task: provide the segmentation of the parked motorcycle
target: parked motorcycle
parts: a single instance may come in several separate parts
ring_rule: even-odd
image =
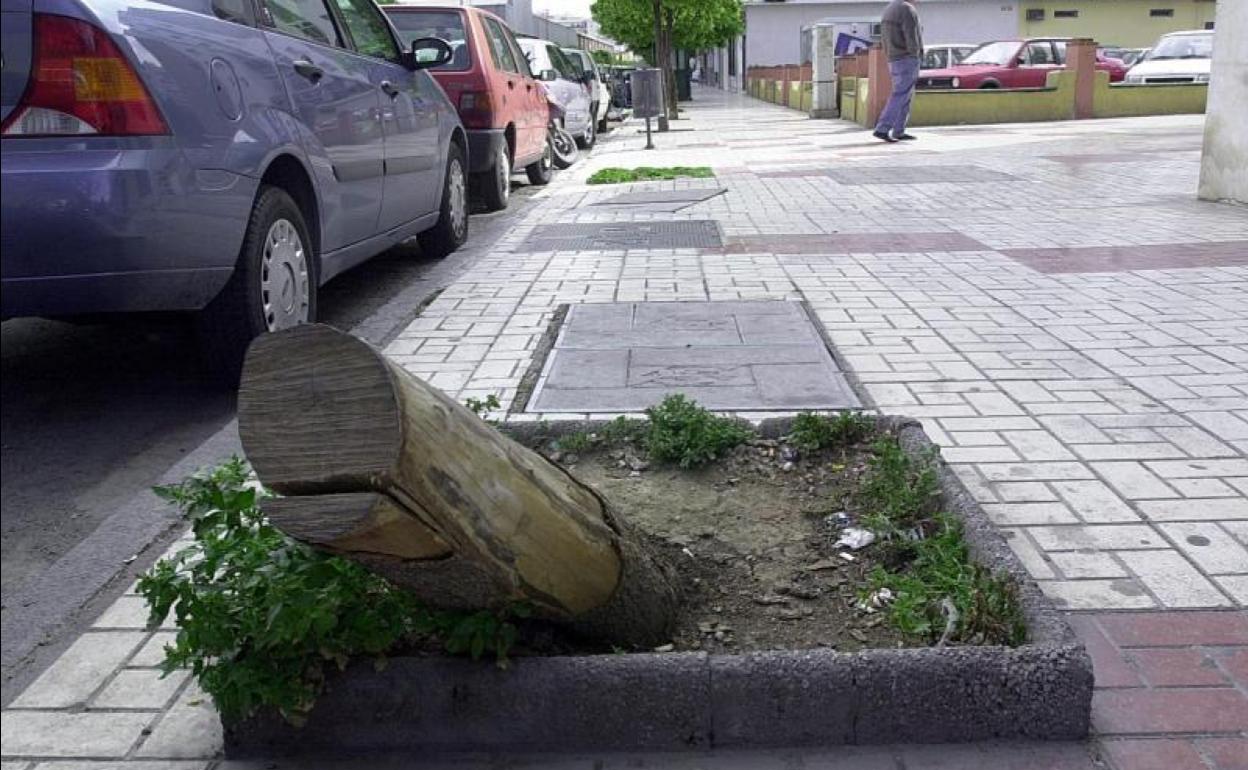
[[[549,106],[549,119],[548,130],[554,166],[561,170],[569,167],[578,160],[579,152],[575,139],[564,128],[564,109],[552,99],[548,98]]]

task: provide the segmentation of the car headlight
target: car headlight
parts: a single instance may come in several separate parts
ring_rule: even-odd
[[[961,82],[959,77],[954,77],[951,82],[952,87],[956,89],[960,87]]]
[[[1143,83],[1144,79],[1142,75],[1136,74],[1128,74],[1125,80],[1129,83]]]

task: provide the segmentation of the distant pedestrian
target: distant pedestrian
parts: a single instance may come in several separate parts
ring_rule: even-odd
[[[889,70],[892,82],[892,91],[885,107],[878,119],[873,135],[877,138],[890,143],[902,140],[912,140],[916,138],[906,132],[914,90],[924,50],[923,46],[921,25],[916,7],[918,0],[891,0],[883,13],[881,22],[883,47],[889,62]]]

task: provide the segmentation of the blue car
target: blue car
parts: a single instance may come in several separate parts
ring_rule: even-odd
[[[336,275],[415,235],[435,257],[451,252],[467,239],[466,136],[453,106],[425,69],[447,62],[452,50],[438,38],[417,39],[407,51],[373,0],[3,0],[3,111],[0,117],[2,316],[69,316],[150,311],[196,311],[212,358],[235,368],[252,337],[315,319],[318,287]]]

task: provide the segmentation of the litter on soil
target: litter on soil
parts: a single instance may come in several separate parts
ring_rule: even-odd
[[[923,644],[892,628],[882,610],[892,595],[871,591],[869,575],[879,562],[873,532],[852,526],[861,512],[854,510],[854,493],[871,457],[870,441],[850,448],[796,453],[780,441],[759,439],[743,444],[701,470],[687,470],[638,462],[638,449],[612,445],[559,457],[574,476],[600,491],[617,511],[653,539],[674,564],[685,597],[671,649],[723,652],[828,647],[847,651]]]

